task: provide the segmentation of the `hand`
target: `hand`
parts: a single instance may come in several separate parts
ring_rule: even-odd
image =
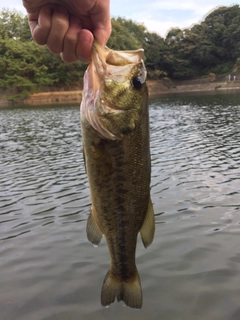
[[[28,13],[29,24],[33,38],[38,44],[42,45],[46,44],[50,51],[55,54],[60,54],[63,60],[70,63],[79,60],[86,62],[91,60],[91,50],[94,36],[100,44],[105,46],[111,33],[111,27],[109,3],[110,0],[23,0],[23,4]]]

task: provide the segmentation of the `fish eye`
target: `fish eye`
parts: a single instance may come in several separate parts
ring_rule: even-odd
[[[132,84],[134,88],[139,89],[141,88],[144,83],[144,82],[142,78],[138,76],[137,76],[133,78],[132,79]]]

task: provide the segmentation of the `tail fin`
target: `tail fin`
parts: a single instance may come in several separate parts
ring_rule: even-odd
[[[132,308],[139,309],[142,307],[142,292],[140,280],[139,275],[136,268],[136,273],[134,277],[130,279],[124,281],[120,281],[117,277],[111,274],[111,270],[108,271],[105,277],[102,288],[101,297],[101,304],[104,306],[108,306],[114,302],[115,298],[117,298],[117,302],[122,301],[128,306]]]

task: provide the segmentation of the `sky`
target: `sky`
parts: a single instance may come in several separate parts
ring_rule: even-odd
[[[215,9],[220,6],[230,6],[238,3],[234,0],[187,0],[183,1],[175,0],[111,0],[111,17],[121,17],[132,20],[139,23],[143,23],[149,31],[157,33],[163,37],[165,37],[168,31],[172,28],[178,27],[182,29],[191,27],[191,26],[200,22],[204,19],[206,15]],[[15,9],[19,11],[25,12],[24,8],[21,0],[0,0],[0,11],[4,8]]]

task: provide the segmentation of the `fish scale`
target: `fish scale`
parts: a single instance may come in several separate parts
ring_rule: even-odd
[[[136,246],[138,233],[140,232],[144,246],[149,246],[153,240],[154,232],[154,215],[150,195],[150,161],[149,138],[148,96],[146,81],[146,73],[142,57],[143,51],[141,50],[123,52],[111,50],[107,47],[103,48],[95,42],[93,48],[92,61],[85,74],[83,98],[81,106],[81,121],[84,156],[89,183],[92,206],[87,225],[87,237],[94,245],[98,245],[104,235],[108,245],[111,261],[109,270],[104,279],[101,295],[101,302],[103,306],[108,306],[116,299],[125,303],[129,307],[142,308],[142,292],[140,280],[135,261]],[[111,83],[112,91],[105,84],[108,78],[107,84]],[[116,82],[116,74],[121,76]],[[133,87],[133,83],[137,83],[137,87]]]

